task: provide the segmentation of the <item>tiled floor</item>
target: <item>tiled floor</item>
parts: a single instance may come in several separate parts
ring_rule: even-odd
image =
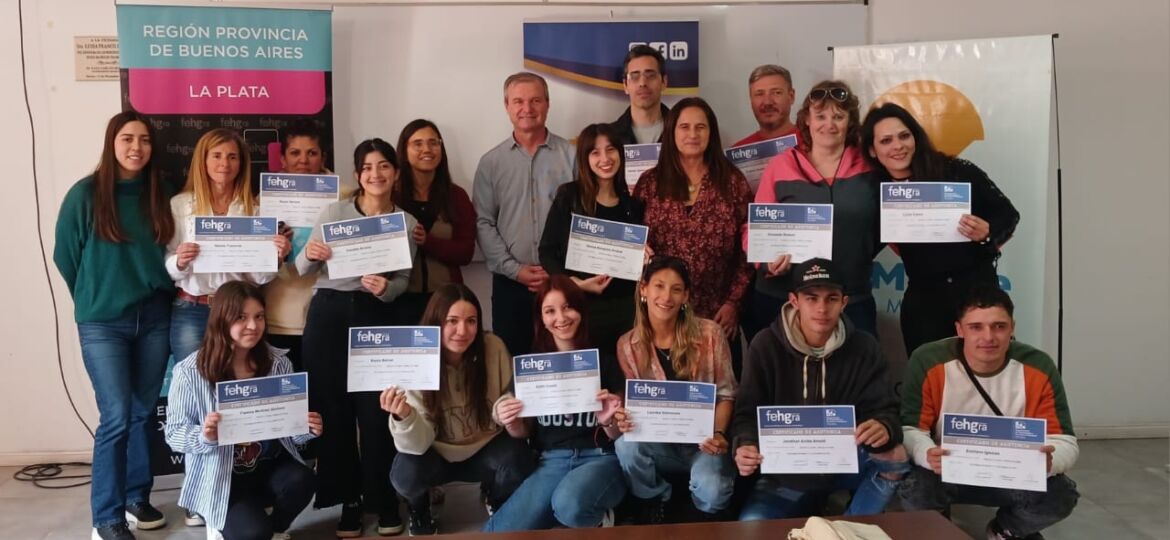
[[[1170,539],[1170,443],[1166,438],[1118,441],[1082,441],[1079,461],[1070,476],[1077,482],[1082,496],[1076,510],[1070,518],[1045,531],[1048,539],[1106,539],[1111,540]],[[84,539],[89,537],[88,487],[59,490],[42,489],[12,479],[15,467],[0,468],[0,540]],[[446,504],[438,508],[437,517],[443,532],[476,531],[487,516],[477,501],[478,489],[468,484],[448,487]],[[167,515],[171,525],[162,531],[142,532],[137,535],[140,540],[203,540],[206,536],[203,528],[189,529],[182,525],[182,513],[175,505],[178,495],[178,476],[159,479],[153,500]],[[307,511],[295,522],[293,533],[298,540],[333,538],[332,531],[341,509],[337,507],[327,510]],[[962,505],[954,509],[955,520],[967,533],[982,539],[983,527],[994,510]],[[369,516],[367,533],[372,535],[374,518]]]

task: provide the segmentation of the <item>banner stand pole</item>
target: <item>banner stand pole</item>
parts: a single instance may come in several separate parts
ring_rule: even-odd
[[[1063,373],[1063,324],[1064,320],[1063,289],[1063,248],[1062,181],[1059,100],[1058,81],[1055,54],[1055,40],[1059,37],[1059,33],[1052,33],[1052,49],[1053,97],[1055,109],[1056,143],[1057,164],[1056,173],[1057,207],[1058,290],[1057,333],[1057,361],[1058,371]]]

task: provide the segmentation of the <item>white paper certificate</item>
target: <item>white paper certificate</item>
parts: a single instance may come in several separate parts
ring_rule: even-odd
[[[969,183],[917,182],[882,182],[880,186],[880,229],[881,241],[885,243],[949,243],[970,241],[957,230],[962,215],[971,213],[971,189]]]
[[[513,358],[515,397],[524,403],[520,417],[548,416],[600,411],[602,407],[596,396],[601,389],[599,353],[597,349],[589,349],[552,353],[517,356]]]
[[[625,164],[624,168],[625,180],[631,192],[644,172],[656,166],[659,156],[661,144],[657,143],[650,143],[646,144],[632,144],[623,146]]]
[[[332,256],[327,262],[329,280],[388,272],[412,267],[408,235],[404,213],[397,213],[325,223],[321,225],[324,241],[332,250]]]
[[[194,216],[194,242],[199,245],[199,253],[192,262],[192,272],[197,273],[227,273],[274,272],[278,270],[277,249],[273,239],[277,232],[277,219],[273,217],[236,217]]]
[[[604,274],[615,278],[638,281],[641,275],[645,247],[648,236],[648,227],[593,218],[572,213],[569,238],[565,264],[565,269],[594,274]]]
[[[833,231],[833,204],[753,204],[749,206],[748,223],[748,246],[747,261],[753,263],[766,263],[774,261],[779,255],[789,254],[793,264],[813,258],[832,259]]]
[[[761,472],[765,474],[850,474],[859,472],[857,446],[855,440],[856,424],[854,406],[764,406],[756,408],[759,436],[759,449],[764,458],[761,464]]]
[[[347,378],[347,392],[381,391],[392,385],[405,390],[440,390],[440,328],[431,326],[385,327],[350,327],[349,332],[349,348]]]
[[[216,383],[216,411],[222,416],[218,428],[218,445],[223,446],[303,435],[309,433],[308,416],[308,390],[307,373],[288,374]]]
[[[330,204],[338,200],[340,183],[338,175],[322,175],[279,173],[260,173],[260,196],[261,214],[275,216],[290,227],[312,227],[323,210]]]
[[[763,172],[770,160],[788,149],[796,146],[797,138],[795,133],[781,137],[725,149],[725,154],[739,170],[743,173],[751,187],[752,193],[756,193]]]
[[[1045,492],[1047,485],[1047,457],[1041,450],[1046,441],[1046,420],[1029,418],[954,414],[944,413],[942,421],[942,447],[950,452],[942,457],[942,482],[997,488]]]
[[[632,442],[686,443],[698,444],[713,436],[716,399],[716,388],[715,384],[684,381],[665,381],[628,379],[626,383],[625,407],[630,413],[630,419],[634,424],[634,429],[621,436]]]

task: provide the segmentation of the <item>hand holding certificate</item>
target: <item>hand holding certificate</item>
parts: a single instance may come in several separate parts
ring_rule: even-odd
[[[764,458],[760,465],[762,474],[822,474],[857,473],[859,469],[855,435],[856,427],[854,406],[762,406],[757,408],[757,417],[759,436],[759,450]]]
[[[958,231],[962,215],[971,213],[971,188],[969,183],[919,182],[882,182],[880,186],[880,231],[881,241],[887,243],[949,243],[970,241]]]
[[[571,351],[518,356],[513,358],[515,397],[524,404],[520,417],[547,416],[599,411],[603,407],[597,396],[601,388],[600,379],[600,361],[597,349]]]
[[[646,144],[632,144],[623,146],[623,151],[625,162],[624,172],[626,182],[631,192],[643,173],[648,170],[655,167],[659,158],[661,144],[657,143],[650,143]]]
[[[790,254],[793,264],[814,258],[831,259],[833,242],[833,204],[757,204],[753,203],[749,205],[748,222],[748,246],[747,261],[751,263],[770,263],[783,254]]]
[[[942,446],[948,453],[942,457],[942,482],[997,488],[1045,492],[1047,488],[1047,456],[1042,450],[1046,440],[1047,420],[1028,418],[997,416],[967,415],[944,413],[942,421]]]
[[[327,263],[329,279],[336,279],[388,272],[412,267],[409,242],[404,213],[397,213],[325,223],[321,225],[324,242],[333,252]]]
[[[568,246],[565,264],[565,269],[635,281],[640,280],[646,243],[648,236],[648,227],[593,218],[572,213]]]
[[[633,442],[685,443],[700,444],[713,436],[716,399],[716,388],[715,384],[684,381],[665,381],[629,379],[626,383],[626,408],[634,425],[633,429],[623,435],[626,440]]]
[[[261,212],[267,215],[276,216],[290,227],[312,227],[320,214],[329,204],[338,200],[339,192],[339,177],[335,175],[322,175],[279,173],[260,173],[260,198]]]
[[[797,137],[794,133],[781,137],[750,144],[725,149],[725,154],[746,178],[751,188],[752,193],[756,193],[763,171],[770,160],[788,149],[796,146]]]
[[[347,392],[381,391],[392,385],[404,390],[439,390],[441,366],[440,359],[440,328],[427,326],[403,327],[357,327],[349,329],[349,351],[347,377]]]
[[[278,271],[278,250],[274,240],[277,233],[277,220],[273,217],[240,217],[194,216],[194,241],[199,247],[198,256],[190,263],[193,273],[222,273],[273,272]]]
[[[217,444],[221,446],[289,437],[310,433],[307,393],[307,374],[302,373],[289,374],[221,382],[216,384],[216,408],[220,418],[217,428]]]

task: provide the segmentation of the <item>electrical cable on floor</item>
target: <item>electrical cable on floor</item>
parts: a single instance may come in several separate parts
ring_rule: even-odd
[[[92,467],[91,463],[80,462],[38,464],[27,466],[14,473],[13,479],[29,482],[38,487],[46,489],[61,489],[84,486],[90,484],[91,474],[80,474],[62,475],[66,468],[75,467]],[[17,0],[22,81],[26,113],[28,118],[30,133],[32,176],[34,192],[34,206],[36,210],[36,223],[41,224],[41,206],[36,159],[36,134],[29,96],[23,18],[23,0]],[[48,263],[42,227],[37,226],[37,234],[45,276],[49,289],[53,315],[57,362],[62,385],[74,413],[91,437],[94,437],[94,432],[79,413],[65,378],[61,348],[59,316]],[[86,479],[87,480],[60,485],[54,482]]]

